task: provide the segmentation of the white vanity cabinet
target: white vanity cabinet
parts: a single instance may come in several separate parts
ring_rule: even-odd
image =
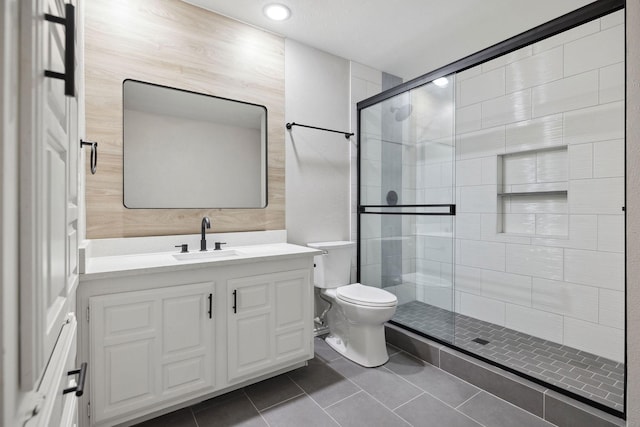
[[[88,360],[88,376],[79,409],[79,427],[127,426],[302,366],[313,357],[313,258],[317,251],[294,245],[265,245],[264,253],[253,247],[240,247],[234,256],[213,261],[182,261],[172,256],[176,253],[132,255],[93,260],[81,276],[76,309],[80,313],[78,353],[81,360]]]
[[[312,314],[309,302],[311,297],[310,270],[295,270],[291,271],[232,279],[227,282],[227,292],[230,309],[228,313],[228,381],[233,382],[249,378],[271,366],[283,365],[292,360],[313,357],[312,331],[308,324]]]
[[[214,386],[214,319],[212,313],[212,303],[215,290],[213,281],[134,292],[125,292],[89,298],[90,331],[93,415],[96,423],[124,413],[132,413],[195,391],[212,391]]]

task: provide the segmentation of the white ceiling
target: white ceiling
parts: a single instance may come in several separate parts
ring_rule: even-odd
[[[592,0],[356,0],[183,0],[190,3],[331,53],[398,76],[406,80],[419,76],[592,2]],[[264,5],[275,2],[286,4],[293,13],[289,20],[281,22],[270,21],[261,13]]]

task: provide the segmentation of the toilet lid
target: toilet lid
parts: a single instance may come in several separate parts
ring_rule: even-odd
[[[365,286],[358,283],[342,286],[337,288],[337,297],[342,300],[357,305],[381,307],[389,307],[397,305],[397,300],[396,296],[387,291],[370,286]]]

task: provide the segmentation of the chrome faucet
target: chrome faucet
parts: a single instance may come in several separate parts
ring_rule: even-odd
[[[205,228],[210,229],[211,227],[211,223],[209,217],[203,217],[201,225],[201,247],[200,251],[206,251],[207,249],[205,233]]]

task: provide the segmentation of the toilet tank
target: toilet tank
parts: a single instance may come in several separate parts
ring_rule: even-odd
[[[345,241],[334,241],[330,242],[322,242],[308,243],[309,247],[323,251],[326,253],[314,257],[314,262],[316,266],[314,273],[314,278],[315,286],[321,288],[334,288],[348,284],[350,281],[352,251],[355,246],[355,242]]]

